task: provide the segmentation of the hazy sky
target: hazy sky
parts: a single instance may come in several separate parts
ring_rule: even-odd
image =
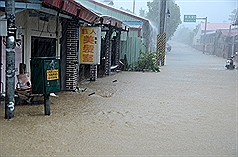
[[[202,18],[206,17],[208,18],[208,22],[215,23],[221,23],[225,21],[229,23],[228,18],[231,13],[234,9],[238,8],[238,0],[175,0],[175,2],[179,5],[181,12],[181,19],[183,22],[183,18],[185,14],[188,15],[197,15],[197,17],[202,17]],[[123,7],[123,8],[133,10],[133,0],[113,0],[116,7],[118,8]],[[147,2],[153,0],[135,0],[136,4],[136,8],[135,10],[137,15],[139,15],[139,11],[142,6],[143,9],[147,9]],[[189,27],[196,26],[196,23],[189,23],[187,22],[182,24]],[[201,22],[201,20],[197,20],[197,24]]]

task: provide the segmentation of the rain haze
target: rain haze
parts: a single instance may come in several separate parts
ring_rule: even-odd
[[[79,157],[127,156],[188,157],[238,157],[238,36],[238,0],[64,0],[5,0],[0,0],[0,63],[0,157],[32,156]],[[163,2],[159,3],[151,3],[150,13],[147,6],[147,2]],[[125,11],[134,11],[134,15]],[[167,10],[165,1],[169,4]],[[228,20],[234,16],[234,21]]]
[[[224,23],[224,22],[228,23],[231,21],[228,21],[229,15],[231,15],[231,12],[238,7],[238,1],[236,0],[193,0],[195,1],[189,0],[175,0],[175,1],[178,5],[180,7],[181,15],[181,20],[183,21],[184,14],[185,15],[197,15],[197,17],[201,17],[202,18],[206,17],[208,18],[208,22],[213,23]],[[126,9],[133,10],[133,0],[113,0],[115,7],[119,8],[122,7]],[[138,16],[139,15],[139,11],[141,8],[146,10],[147,11],[148,11],[147,2],[153,2],[150,0],[135,0],[135,12]],[[187,27],[195,27],[197,23],[198,23],[202,22],[198,20],[197,21],[196,23],[181,23]]]

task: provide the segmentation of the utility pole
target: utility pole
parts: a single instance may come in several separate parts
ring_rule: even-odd
[[[159,18],[160,16],[159,27],[159,34],[157,36],[157,52],[159,52],[158,56],[157,57],[157,63],[159,66],[163,66],[164,65],[165,55],[166,39],[165,26],[165,22],[166,6],[166,0],[160,0],[160,14]]]
[[[203,54],[205,54],[205,49],[206,41],[206,37],[207,23],[207,17],[205,17],[205,23],[204,36],[204,41],[203,50]]]
[[[165,20],[166,8],[166,0],[160,0],[161,4],[160,5],[160,17],[159,15],[160,19],[160,24],[159,22],[160,26],[159,24],[160,28],[159,33],[160,34],[164,33]]]
[[[135,0],[133,0],[133,14],[135,14]]]
[[[15,22],[15,0],[5,0],[5,13],[7,21],[7,29],[6,48],[6,90],[5,109],[5,118],[9,120],[12,120],[14,117],[15,98],[14,100],[15,91],[15,46],[16,29]]]
[[[234,54],[235,42],[235,36],[236,35],[232,36],[232,49],[231,56],[234,57],[235,53]],[[231,33],[232,29],[231,31],[231,26],[230,24],[229,34],[231,37]]]

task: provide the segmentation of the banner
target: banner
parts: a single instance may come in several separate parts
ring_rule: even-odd
[[[101,28],[99,27],[81,27],[80,30],[80,64],[100,64],[100,60],[101,42]]]

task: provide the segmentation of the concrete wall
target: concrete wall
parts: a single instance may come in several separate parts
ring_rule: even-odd
[[[59,57],[60,53],[60,44],[59,40],[61,37],[61,25],[58,21],[57,18],[49,18],[49,21],[43,21],[38,17],[29,17],[29,14],[27,10],[24,11],[17,14],[16,15],[16,25],[18,26],[22,26],[23,28],[22,33],[24,40],[24,62],[26,65],[26,71],[30,72],[30,68],[31,48],[31,36],[39,37],[52,38],[56,38],[57,40],[57,44],[56,42],[57,47],[56,49],[56,53]],[[56,36],[56,34],[57,30],[58,32]]]

